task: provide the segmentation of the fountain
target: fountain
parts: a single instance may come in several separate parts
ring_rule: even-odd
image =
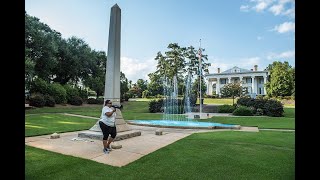
[[[195,129],[240,129],[239,125],[228,124],[224,124],[211,122],[201,122],[194,118],[196,113],[199,119],[205,119],[203,115],[207,118],[207,114],[202,114],[202,106],[200,102],[200,112],[198,113],[192,112],[190,104],[191,98],[192,92],[191,94],[192,77],[189,71],[185,78],[185,90],[183,94],[184,96],[183,100],[179,99],[178,94],[178,84],[176,74],[171,80],[167,77],[163,77],[163,103],[162,107],[163,111],[163,116],[162,120],[128,120],[127,123],[129,124],[145,126],[158,127],[172,128]],[[201,89],[199,87],[200,91],[201,93]]]

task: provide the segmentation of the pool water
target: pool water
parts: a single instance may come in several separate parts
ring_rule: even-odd
[[[133,120],[128,122],[131,124],[140,125],[160,126],[164,126],[181,127],[191,127],[196,128],[194,127],[205,128],[213,127],[230,128],[235,128],[238,126],[236,125],[230,124],[226,124],[210,122],[206,122],[190,121],[184,121],[158,120]]]

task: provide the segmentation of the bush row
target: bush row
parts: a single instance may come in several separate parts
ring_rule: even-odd
[[[149,103],[149,112],[152,113],[160,112],[164,112],[164,111],[169,114],[180,114],[185,113],[184,111],[185,103],[185,99],[183,98],[184,99],[169,100],[161,99],[151,100]],[[189,102],[190,100],[190,107],[192,107],[195,105],[196,99],[195,97],[190,97]],[[172,104],[177,104],[177,106],[173,106]]]
[[[237,102],[237,106],[244,106],[249,107],[252,111],[253,114],[258,115],[265,115],[275,117],[279,117],[283,116],[283,112],[284,112],[283,108],[283,104],[279,101],[275,99],[261,98],[257,98],[255,99],[247,97],[240,97]]]
[[[77,87],[73,87],[67,84],[62,86],[61,84],[57,83],[49,83],[45,81],[40,78],[37,78],[32,82],[30,90],[31,94],[34,94],[29,98],[30,105],[33,104],[33,106],[39,107],[48,106],[53,106],[56,104],[61,104],[68,103],[74,105],[82,105],[83,101],[87,99],[88,97],[87,91]],[[42,98],[40,97],[43,96]]]

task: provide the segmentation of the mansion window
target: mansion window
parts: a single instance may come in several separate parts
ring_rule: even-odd
[[[226,84],[227,83],[227,79],[221,79],[220,82],[222,84]]]
[[[264,82],[262,78],[259,79],[259,84],[263,84],[263,82]]]
[[[252,83],[252,79],[250,78],[246,78],[246,83]]]

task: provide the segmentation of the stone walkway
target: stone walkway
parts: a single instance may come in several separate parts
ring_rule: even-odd
[[[50,135],[37,136],[33,137],[25,137],[25,143],[26,145],[35,147],[46,150],[91,160],[113,166],[122,167],[148,154],[164,147],[194,133],[226,131],[240,131],[259,132],[258,127],[243,127],[239,130],[221,129],[203,130],[205,129],[184,129],[164,128],[148,127],[144,126],[128,125],[131,130],[141,130],[141,136],[139,136],[114,142],[119,145],[123,145],[121,149],[114,149],[108,154],[104,154],[102,151],[102,141],[89,139],[78,138],[78,133],[83,131],[61,133],[59,139],[50,139]],[[163,135],[155,135],[155,130],[162,130]]]

